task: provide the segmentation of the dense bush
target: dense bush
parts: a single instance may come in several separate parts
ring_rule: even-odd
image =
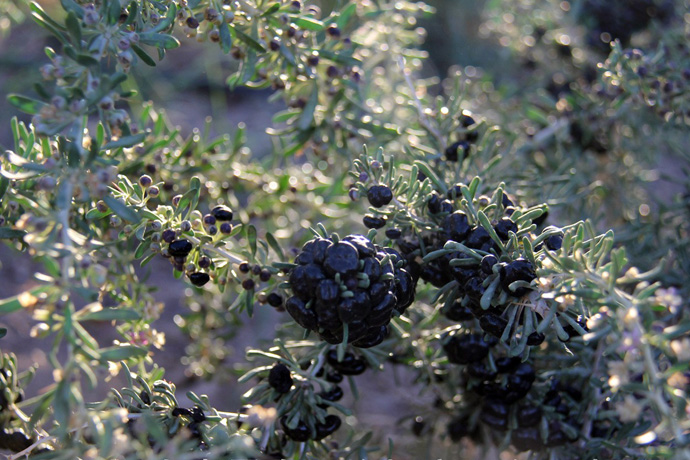
[[[51,13],[38,4],[12,6],[18,21],[23,7],[55,40],[38,67],[42,81],[7,100],[32,118],[10,120],[13,139],[0,160],[0,238],[38,263],[33,288],[0,302],[1,313],[28,312],[34,321],[31,338],[52,338],[53,382],[38,394],[24,394],[35,369],[14,357],[8,329],[0,374],[0,447],[15,453],[8,458],[402,458],[428,440],[428,458],[498,457],[501,451],[529,458],[689,458],[690,321],[685,299],[689,272],[687,180],[649,183],[663,160],[687,168],[690,62],[688,43],[687,1],[497,1],[486,5],[476,39],[500,44],[503,60],[484,69],[451,67],[446,78],[424,78],[426,56],[419,20],[434,21],[432,7],[401,1],[339,1],[332,4],[250,0],[65,1]],[[209,128],[174,127],[161,110],[141,101],[130,76],[143,66],[153,66],[192,39],[220,49],[233,64],[225,82],[232,88],[270,89],[285,108],[272,117],[273,152],[251,152],[244,126],[217,138]],[[184,361],[194,375],[217,383],[226,378],[227,339],[258,309],[274,309],[280,323],[266,348],[247,350],[248,369],[237,381],[252,384],[240,409],[190,392],[182,404],[156,360],[165,344],[160,306],[146,277],[147,266],[164,258],[180,283],[187,283],[187,313],[175,319],[190,341]],[[381,379],[390,367],[400,370],[400,382],[434,402],[417,401],[416,414],[397,414],[411,434],[403,447],[387,441],[390,425],[362,431],[351,408],[340,403],[346,393],[358,397],[357,381]],[[93,401],[84,396],[107,376],[124,376],[126,384]],[[119,338],[108,344],[90,328],[95,323],[112,325]]]

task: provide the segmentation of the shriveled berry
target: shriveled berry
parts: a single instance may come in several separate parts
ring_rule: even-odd
[[[483,360],[487,355],[489,350],[489,346],[484,340],[480,334],[470,334],[458,333],[457,331],[444,339],[443,348],[448,358],[449,362],[456,364],[466,364]]]
[[[488,333],[496,337],[500,338],[508,324],[507,320],[495,314],[489,314],[484,315],[480,319],[480,325],[483,330]]]
[[[288,393],[293,384],[293,380],[289,368],[284,364],[280,363],[276,363],[270,370],[268,378],[269,385],[278,393]]]
[[[364,226],[370,229],[378,229],[382,228],[386,225],[386,221],[385,217],[380,216],[368,215],[363,216],[363,222]]]
[[[509,289],[510,284],[516,281],[523,281],[530,282],[536,278],[533,266],[529,261],[523,258],[520,258],[502,267],[500,271],[501,281],[501,285],[505,291],[515,296],[520,297],[528,293],[530,289],[525,287],[517,288],[514,292]]]
[[[315,330],[317,327],[317,317],[315,311],[307,307],[304,301],[296,296],[291,296],[286,302],[285,306],[287,311],[298,324],[303,327],[310,330]]]
[[[486,243],[490,242],[491,238],[489,234],[485,228],[481,226],[478,226],[473,229],[466,238],[464,243],[467,247],[475,249],[479,249]]]
[[[321,280],[325,279],[325,275],[321,269],[321,267],[315,264],[309,264],[307,265],[299,265],[292,270],[289,277],[290,286],[297,295],[306,300],[312,297],[317,286]]]
[[[495,224],[494,229],[501,240],[509,240],[509,232],[517,233],[518,229],[517,225],[513,222],[510,218],[504,217]]]
[[[462,242],[469,234],[471,230],[467,216],[463,211],[457,211],[445,217],[442,226],[443,231],[447,234],[450,239],[457,242]]]
[[[384,185],[374,185],[368,189],[367,193],[367,197],[370,204],[375,208],[379,208],[388,204],[392,201],[393,197],[392,191],[388,186]]]
[[[191,283],[196,286],[200,287],[204,285],[210,281],[210,277],[207,273],[199,272],[195,272],[188,275],[189,278]]]
[[[178,239],[169,244],[168,251],[169,254],[174,257],[186,257],[190,253],[193,248],[193,244],[186,239]]]
[[[351,274],[356,272],[359,264],[358,251],[353,245],[344,241],[342,241],[329,247],[326,251],[326,256],[323,265],[327,272],[332,275],[339,273],[342,275]]]

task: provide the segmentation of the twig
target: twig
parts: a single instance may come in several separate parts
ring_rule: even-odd
[[[446,148],[446,143],[445,139],[437,129],[430,122],[425,112],[421,101],[416,94],[416,89],[410,77],[410,70],[405,67],[404,59],[402,55],[398,55],[397,59],[399,67],[412,94],[414,104],[418,112],[420,124],[435,138],[442,153]]]

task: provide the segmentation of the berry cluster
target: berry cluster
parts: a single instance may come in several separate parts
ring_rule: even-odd
[[[321,338],[329,343],[342,343],[347,329],[347,342],[362,348],[372,347],[382,342],[388,334],[387,326],[394,312],[401,314],[414,301],[415,281],[404,267],[405,261],[395,249],[378,247],[363,235],[350,235],[340,240],[329,238],[316,238],[306,243],[294,261],[298,264],[289,271],[289,283],[294,295],[287,300],[285,305],[288,312],[302,327],[317,332]]]
[[[478,409],[479,417],[472,418],[470,413],[465,412],[449,422],[446,432],[454,443],[466,436],[477,436],[480,424],[499,432],[510,430],[511,442],[518,451],[540,450],[546,447],[557,447],[572,441],[563,429],[564,425],[578,427],[577,416],[573,409],[582,398],[582,392],[571,385],[562,384],[557,380],[552,380],[545,394],[531,390],[537,378],[534,366],[529,362],[523,362],[517,357],[489,358],[490,349],[499,343],[490,335],[486,340],[482,334],[467,333],[457,330],[444,335],[443,347],[450,363],[465,365],[462,371],[467,393],[467,400]],[[543,436],[540,424],[548,428]],[[512,413],[517,424],[511,424]]]
[[[159,233],[161,225],[158,221],[151,224],[156,232],[152,238],[154,245],[159,245],[160,241],[168,243],[167,247],[161,249],[161,255],[169,259],[175,270],[186,273],[191,283],[199,288],[210,281],[210,275],[202,270],[207,270],[212,266],[212,259],[203,254],[196,260],[196,264],[187,262],[188,257],[194,248],[192,242],[185,238],[179,236],[183,233],[190,232],[193,227],[199,227],[203,225],[207,233],[212,236],[218,233],[219,229],[221,233],[226,235],[232,233],[233,227],[230,222],[233,217],[233,213],[227,206],[218,205],[208,214],[203,216],[203,220],[195,221],[194,224],[186,220],[181,223],[178,231],[168,228]]]
[[[338,361],[337,352],[334,348],[326,354],[326,363],[316,372],[316,377],[323,378],[332,385],[327,389],[315,394],[318,408],[327,410],[330,403],[334,403],[340,400],[344,395],[343,389],[337,384],[342,382],[345,374],[350,376],[362,374],[367,368],[366,361],[349,352],[345,353],[342,360]],[[306,417],[302,417],[290,426],[289,422],[291,418],[289,414],[281,416],[281,426],[286,436],[296,442],[305,442],[311,439],[319,441],[330,435],[340,427],[341,423],[340,416],[333,414],[326,415],[323,422]],[[278,393],[278,398],[291,392],[294,382],[290,369],[284,364],[276,362],[269,372],[268,377],[269,386]],[[314,364],[309,360],[302,363],[302,370],[306,370]]]

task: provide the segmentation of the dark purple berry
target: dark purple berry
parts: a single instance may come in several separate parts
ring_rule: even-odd
[[[445,157],[447,161],[456,162],[460,158],[459,154],[461,151],[462,155],[461,161],[465,159],[469,153],[470,145],[467,141],[460,141],[452,144],[446,149],[445,153]]]
[[[501,267],[500,274],[502,287],[508,293],[517,297],[521,297],[528,293],[530,289],[525,287],[521,287],[515,290],[514,292],[509,289],[510,284],[516,281],[525,281],[529,283],[536,278],[533,266],[529,261],[523,258],[520,258],[506,265]]]
[[[325,417],[324,423],[317,422],[315,425],[316,433],[315,440],[319,441],[325,438],[335,432],[341,425],[341,418],[334,414],[330,414]]]
[[[268,378],[269,385],[279,393],[288,393],[293,385],[293,381],[290,371],[286,365],[281,363],[277,363],[270,370]]]
[[[498,263],[497,257],[491,254],[490,254],[483,257],[480,265],[481,269],[485,274],[490,275],[493,273],[493,266]]]
[[[373,207],[378,208],[387,205],[392,201],[393,197],[392,191],[388,186],[384,185],[374,185],[368,189],[367,193],[367,197],[369,202]]]
[[[209,214],[205,214],[203,218],[203,223],[206,225],[213,225],[216,223],[216,219],[213,215]]]
[[[511,432],[511,442],[517,451],[521,452],[530,450],[537,451],[543,448],[544,446],[538,429],[534,427],[530,427],[526,428],[517,428]]]
[[[457,211],[445,217],[442,226],[443,231],[448,235],[449,239],[458,242],[463,242],[470,232],[471,228],[466,214],[461,211]]]
[[[246,274],[247,273],[250,271],[250,266],[248,262],[241,262],[238,267],[239,271]]]
[[[357,271],[359,264],[358,252],[354,245],[344,241],[342,241],[329,247],[326,251],[326,256],[323,265],[327,272],[332,275],[339,273],[343,275],[353,274]]]
[[[519,426],[524,427],[529,427],[537,425],[540,421],[542,417],[542,410],[540,407],[532,405],[523,405],[518,408],[517,414],[516,418]]]
[[[176,232],[171,229],[167,229],[162,232],[161,237],[162,240],[167,243],[172,243],[176,237]]]
[[[508,324],[507,320],[495,314],[490,313],[485,315],[480,318],[480,325],[483,330],[488,333],[496,337],[500,338]]]
[[[448,358],[449,362],[456,364],[467,364],[483,360],[487,355],[489,350],[489,346],[484,340],[480,334],[466,334],[455,331],[444,340],[443,344],[443,348]]]
[[[188,275],[190,282],[194,285],[198,287],[200,287],[204,285],[210,281],[210,277],[207,273],[199,272],[195,272]]]
[[[169,254],[174,257],[186,257],[190,253],[193,248],[193,244],[186,239],[178,239],[169,244],[168,251]]]
[[[402,231],[398,228],[388,228],[385,232],[385,236],[390,239],[392,240],[396,240],[400,238],[402,234]]]
[[[536,346],[540,345],[544,342],[545,338],[545,334],[534,331],[528,337],[527,341],[527,345],[532,346]]]
[[[498,221],[494,227],[497,235],[504,241],[509,239],[509,232],[517,233],[518,229],[517,225],[509,218],[505,217]]]
[[[205,256],[201,256],[198,261],[198,266],[203,269],[205,269],[209,268],[211,264],[211,260],[209,257]]]
[[[227,235],[231,233],[233,229],[233,225],[231,223],[227,222],[222,222],[219,228],[221,233]]]
[[[383,228],[386,224],[386,218],[382,216],[364,215],[363,222],[364,226],[370,229],[378,229]]]
[[[330,350],[327,354],[327,361],[332,368],[344,375],[358,375],[363,373],[367,368],[366,361],[361,358],[356,357],[351,353],[345,353],[343,361],[339,362],[337,359],[337,354],[336,350]]]
[[[314,311],[306,306],[305,302],[300,299],[296,296],[292,296],[287,300],[285,305],[288,312],[299,325],[310,330],[315,330],[317,327],[317,317]]]
[[[312,433],[306,423],[300,420],[297,425],[294,429],[289,428],[287,423],[288,421],[287,416],[283,416],[281,419],[281,423],[283,430],[288,437],[294,441],[299,442],[305,442],[309,440]]]
[[[247,291],[252,290],[255,288],[255,282],[253,279],[249,278],[246,279],[242,281],[242,288]]]
[[[267,297],[267,301],[270,306],[274,307],[278,307],[282,305],[283,301],[283,300],[282,296],[274,292],[271,292]]]
[[[441,311],[449,320],[461,322],[462,321],[468,321],[474,319],[475,317],[471,309],[467,307],[462,305],[460,301],[456,301],[447,308]]]

